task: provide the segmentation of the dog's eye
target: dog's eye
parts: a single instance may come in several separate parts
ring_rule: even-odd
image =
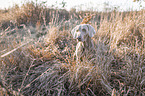
[[[80,29],[76,30],[76,32],[80,31],[78,30]]]
[[[86,32],[86,29],[82,29],[83,32]]]

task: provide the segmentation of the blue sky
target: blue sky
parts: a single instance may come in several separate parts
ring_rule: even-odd
[[[101,11],[105,9],[103,9],[104,7],[104,2],[108,3],[110,7],[111,6],[115,6],[118,7],[119,5],[119,10],[130,10],[128,9],[138,10],[144,8],[145,8],[145,2],[140,3],[138,2],[133,2],[133,0],[41,0],[37,0],[39,2],[46,1],[47,1],[47,5],[50,6],[53,4],[56,4],[56,1],[57,1],[58,4],[62,2],[63,1],[64,1],[68,4],[65,4],[68,6],[64,7],[68,10],[73,7],[75,7],[79,9],[85,10],[87,9]],[[13,6],[16,2],[16,4],[20,5],[25,2],[28,1],[28,0],[0,0],[1,4],[0,2],[0,8],[7,8]],[[33,1],[37,1],[35,0],[33,0]],[[139,6],[142,5],[142,7]],[[30,2],[31,0],[29,0]],[[82,5],[84,6],[81,6]]]

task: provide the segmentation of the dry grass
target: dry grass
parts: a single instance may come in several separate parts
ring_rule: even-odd
[[[114,12],[108,13],[107,17],[104,12],[99,19],[99,23],[96,15],[92,20],[91,23],[95,28],[97,32],[93,38],[96,43],[96,57],[89,60],[87,58],[79,64],[73,59],[73,55],[75,51],[76,41],[75,39],[74,41],[70,32],[73,27],[80,23],[84,16],[78,13],[71,14],[67,21],[64,16],[63,21],[59,20],[55,17],[61,18],[58,11],[56,10],[50,13],[53,18],[48,25],[40,20],[34,20],[26,16],[27,19],[31,22],[36,23],[36,27],[28,26],[24,26],[20,30],[17,26],[12,29],[8,27],[7,29],[3,29],[0,33],[1,36],[0,41],[0,57],[1,75],[0,83],[2,87],[0,89],[1,95],[31,95],[29,96],[36,95],[40,96],[45,95],[72,96],[88,95],[89,96],[119,96],[117,95],[124,96],[144,96],[145,90],[145,24],[144,26],[145,18],[145,11],[143,10],[136,12],[120,13],[122,12]],[[27,42],[30,42],[24,46],[21,46]],[[20,16],[13,16],[17,19]],[[44,17],[43,19],[44,21],[48,18]],[[30,11],[33,13],[30,9],[24,12]],[[27,6],[32,7],[28,3]],[[36,14],[40,16],[40,12]],[[45,12],[44,8],[42,13]],[[36,6],[32,6],[35,8]]]

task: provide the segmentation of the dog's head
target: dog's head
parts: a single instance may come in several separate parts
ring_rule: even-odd
[[[80,24],[82,25],[77,25],[76,27],[72,29],[71,33],[76,40],[77,38],[77,40],[82,42],[85,41],[86,41],[87,37],[87,36],[92,37],[93,37],[96,32],[95,30],[91,25],[87,24]]]

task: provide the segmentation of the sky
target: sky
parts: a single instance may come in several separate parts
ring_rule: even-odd
[[[102,11],[104,10],[104,6],[106,6],[103,4],[109,4],[108,7],[115,7],[119,9],[121,11],[126,11],[131,9],[132,10],[139,10],[143,8],[145,9],[145,2],[133,2],[133,0],[41,0],[37,0],[37,3],[38,2],[47,1],[47,6],[55,5],[57,5],[55,4],[60,5],[59,3],[63,2],[62,1],[66,2],[66,4],[65,8],[68,10],[70,10],[70,9],[75,7],[76,8],[79,10],[87,10],[87,9],[89,10]],[[12,7],[15,3],[21,6],[24,2],[29,1],[31,1],[31,0],[4,0],[0,0],[1,4],[0,2],[0,6],[1,10],[3,8],[7,8]],[[32,0],[33,1],[36,1],[36,0]],[[57,3],[55,2],[57,1]],[[140,6],[141,5],[143,6]]]

